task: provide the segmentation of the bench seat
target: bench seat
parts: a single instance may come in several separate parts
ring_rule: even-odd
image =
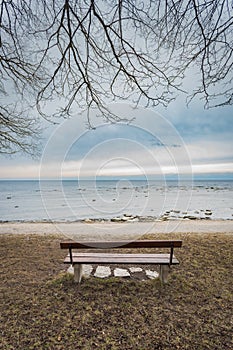
[[[103,264],[107,263],[112,264],[147,264],[170,265],[170,254],[151,254],[153,253],[145,254],[146,253],[140,254],[134,254],[104,253],[73,253],[72,258],[73,262],[72,263],[69,254],[65,257],[64,263],[69,264],[73,263],[74,264],[83,264],[81,263],[89,264],[94,263],[92,264],[97,264],[101,263]],[[173,254],[171,265],[180,263]]]

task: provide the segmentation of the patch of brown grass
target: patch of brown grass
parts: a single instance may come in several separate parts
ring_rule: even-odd
[[[174,251],[181,264],[172,268],[168,284],[162,286],[159,281],[139,281],[111,278],[104,280],[93,278],[83,280],[80,287],[74,284],[72,277],[64,273],[65,269],[63,262],[65,252],[59,249],[60,236],[32,236],[4,235],[0,236],[1,266],[0,293],[1,297],[0,324],[1,339],[0,348],[5,350],[50,349],[88,349],[140,349],[144,350],[167,349],[228,349],[233,348],[232,330],[233,326],[233,276],[232,272],[233,260],[233,235],[216,234],[202,235],[175,235],[171,238],[183,239],[183,247]],[[157,235],[158,239],[167,238],[167,236]]]

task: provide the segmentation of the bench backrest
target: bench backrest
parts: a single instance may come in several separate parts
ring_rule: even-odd
[[[72,256],[72,249],[99,249],[132,248],[170,248],[170,264],[172,264],[173,252],[174,248],[178,248],[182,246],[182,240],[138,240],[134,241],[97,241],[95,242],[91,241],[81,242],[69,241],[61,242],[60,245],[61,249],[69,249],[71,263],[73,261]]]
[[[138,240],[134,241],[88,241],[84,242],[66,241],[60,243],[61,250],[62,249],[96,249],[125,248],[168,248],[181,247],[182,245],[182,241],[180,240]]]

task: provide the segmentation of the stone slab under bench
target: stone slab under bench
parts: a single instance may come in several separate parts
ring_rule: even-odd
[[[99,265],[95,268],[94,269],[92,265],[87,264],[83,264],[82,267],[82,275],[87,278],[91,276],[93,276],[99,278],[117,277],[126,278],[131,278],[139,274],[142,280],[149,279],[155,279],[159,277],[159,273],[156,271],[146,269],[146,270],[143,269],[139,267],[120,268],[116,268],[112,269],[108,266],[103,266]],[[74,269],[72,265],[71,264],[67,270],[68,273],[73,274],[74,274]]]

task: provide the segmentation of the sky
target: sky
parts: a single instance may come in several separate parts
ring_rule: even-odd
[[[41,118],[41,122],[44,127],[41,155],[37,160],[21,154],[17,154],[11,157],[0,155],[0,179],[70,179],[85,178],[89,179],[104,178],[156,178],[184,176],[188,177],[192,176],[210,178],[233,178],[233,106],[225,106],[208,109],[204,109],[204,102],[197,96],[187,107],[185,94],[180,93],[176,100],[170,103],[168,107],[157,106],[152,109],[145,109],[141,107],[134,110],[130,104],[118,102],[108,107],[121,118],[131,120],[131,123],[106,124],[103,118],[96,116],[93,110],[92,115],[92,124],[96,127],[91,130],[86,129],[87,121],[85,114],[80,115],[78,110],[77,115],[70,119],[61,119],[59,125],[49,124]],[[197,82],[199,66],[189,68],[181,89],[194,91]],[[216,94],[220,88],[216,82]],[[56,100],[51,107],[51,112],[56,103]]]
[[[221,107],[205,110],[201,101],[196,100],[187,108],[184,97],[180,97],[166,108],[159,107],[152,109],[145,109],[141,107],[135,110],[129,104],[117,103],[108,106],[122,118],[134,119],[129,123],[106,124],[103,119],[92,113],[92,118],[94,129],[88,130],[86,126],[86,117],[78,115],[68,120],[62,120],[58,126],[46,125],[44,136],[41,158],[34,160],[23,155],[16,155],[12,157],[0,157],[1,165],[0,179],[91,179],[136,178],[143,179],[147,178],[182,177],[188,177],[193,176],[214,179],[233,179],[233,135],[232,106]]]

